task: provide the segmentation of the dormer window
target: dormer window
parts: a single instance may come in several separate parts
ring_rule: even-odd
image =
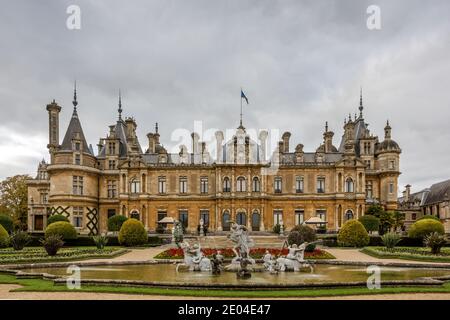
[[[81,146],[80,142],[76,142],[75,145],[75,149],[76,151],[80,151],[81,147]]]
[[[110,155],[115,155],[116,153],[116,143],[112,142],[108,143],[108,150]]]
[[[75,154],[75,158],[74,161],[75,165],[81,165],[81,155],[79,154]]]

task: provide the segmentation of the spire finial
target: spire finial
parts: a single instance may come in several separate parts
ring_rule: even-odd
[[[76,79],[74,82],[74,94],[72,103],[73,103],[74,109],[75,111],[78,104],[77,99],[76,83]]]
[[[361,119],[363,115],[362,113],[363,109],[363,105],[362,90],[362,86],[360,89],[360,103],[359,107],[360,115]]]
[[[325,126],[325,132],[328,132],[328,121],[326,121]]]
[[[155,125],[155,133],[158,133],[158,122],[156,122]]]
[[[122,108],[121,95],[121,91],[119,88],[119,99],[118,106],[119,120],[122,120],[121,113],[122,115]]]

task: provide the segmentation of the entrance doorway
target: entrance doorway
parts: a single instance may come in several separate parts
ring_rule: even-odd
[[[231,217],[229,211],[224,211],[223,215],[222,216],[222,230],[225,231],[230,231],[230,223]]]
[[[44,229],[43,222],[43,215],[35,215],[34,218],[34,230],[38,231],[42,231]]]

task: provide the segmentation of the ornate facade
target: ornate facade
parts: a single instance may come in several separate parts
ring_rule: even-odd
[[[383,142],[371,134],[363,117],[363,105],[361,96],[358,116],[344,120],[344,133],[338,148],[333,143],[334,133],[325,126],[322,144],[313,152],[305,152],[301,143],[290,149],[290,132],[285,132],[275,151],[268,157],[268,131],[261,130],[256,141],[252,140],[241,122],[231,140],[226,142],[221,131],[216,132],[216,156],[212,157],[197,133],[192,133],[192,150],[182,146],[179,153],[169,153],[160,142],[159,128],[147,134],[148,145],[143,149],[136,135],[137,124],[133,118],[122,119],[122,104],[119,96],[118,121],[109,127],[109,133],[99,141],[96,154],[85,138],[77,110],[78,103],[75,91],[72,116],[62,143],[59,138],[59,115],[62,108],[54,101],[47,106],[49,118],[49,163],[40,162],[37,178],[28,181],[29,207],[29,230],[39,232],[45,228],[48,215],[59,213],[66,215],[81,233],[92,234],[106,231],[108,217],[119,214],[140,219],[149,231],[155,231],[159,221],[168,216],[182,221],[188,232],[196,232],[201,218],[211,231],[221,232],[228,229],[230,219],[246,225],[253,231],[270,231],[276,223],[288,229],[313,217],[320,217],[329,231],[337,231],[347,219],[361,217],[367,205],[376,202],[391,210],[397,208],[397,184],[401,149],[391,137],[391,128],[387,122]]]

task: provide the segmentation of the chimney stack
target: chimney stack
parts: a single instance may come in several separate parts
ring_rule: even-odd
[[[283,143],[283,147],[282,151],[280,148],[280,152],[287,153],[289,152],[289,142],[291,135],[291,133],[289,132],[284,132],[282,136]]]

